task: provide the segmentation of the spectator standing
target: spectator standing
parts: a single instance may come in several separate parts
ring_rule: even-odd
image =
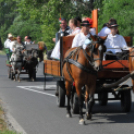
[[[13,36],[10,32],[8,35],[8,37],[4,43],[5,53],[6,51],[7,60],[9,61],[11,54],[10,48],[11,44],[11,43],[13,40]]]

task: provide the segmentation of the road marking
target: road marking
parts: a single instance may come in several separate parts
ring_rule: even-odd
[[[39,86],[16,86],[18,87],[25,90],[30,91],[37,93],[46,95],[54,97],[57,97],[55,95],[42,91],[41,91],[34,89],[31,88],[38,88],[43,89],[43,85]],[[56,85],[47,85],[46,88],[48,89],[49,87],[49,89],[53,87],[56,87]]]

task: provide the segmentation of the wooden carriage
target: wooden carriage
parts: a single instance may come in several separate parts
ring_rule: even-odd
[[[99,71],[98,74],[96,89],[96,93],[98,94],[98,99],[97,99],[101,105],[106,105],[108,100],[121,100],[122,107],[123,111],[128,112],[130,111],[131,107],[131,92],[130,92],[132,88],[127,85],[125,85],[121,88],[114,87],[112,88],[103,89],[102,86],[105,83],[112,83],[118,80],[122,77],[127,76],[125,75],[129,74],[129,68],[128,70],[129,65],[129,61],[127,60],[117,60],[119,61],[111,60],[105,60],[107,61],[102,61],[103,69],[104,70]],[[60,78],[60,81],[57,82],[57,87],[59,92],[58,101],[58,106],[62,107],[63,106],[65,105],[65,94],[64,79],[62,76],[62,64],[66,51],[71,48],[74,36],[68,36],[64,37],[61,37],[60,40],[60,61],[54,60],[44,60],[44,74],[46,78],[46,74],[52,75]],[[132,46],[132,37],[124,37],[124,38],[126,41],[128,46]],[[108,98],[108,92],[112,92],[115,97],[116,98]],[[74,113],[77,113],[75,109],[73,109]],[[97,24],[97,23],[95,24],[96,26]],[[97,30],[97,25],[96,27]],[[74,100],[76,100],[75,98]],[[125,90],[122,90],[123,89]]]
[[[32,50],[32,49],[39,50],[39,48],[38,44],[31,44],[26,46],[25,45],[25,50],[28,52]],[[9,62],[9,60],[6,65],[7,66],[9,67],[9,73],[8,71],[9,75],[9,77],[12,81],[14,79],[12,67],[11,62],[13,61]],[[22,67],[21,74],[28,74],[29,78],[30,76],[30,74],[28,70],[24,64]],[[37,68],[35,68],[34,72],[33,70],[34,80],[36,80],[36,78]],[[13,39],[16,40],[16,38]],[[9,51],[10,51],[10,50],[9,49]],[[26,64],[26,63],[25,62],[25,64]],[[17,74],[17,71],[16,72]]]

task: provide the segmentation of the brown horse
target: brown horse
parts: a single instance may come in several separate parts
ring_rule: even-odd
[[[88,45],[85,51],[82,47],[74,48],[69,49],[66,53],[65,56],[63,67],[63,75],[65,79],[65,83],[66,93],[68,101],[67,108],[67,117],[71,117],[72,116],[70,110],[71,109],[70,104],[70,99],[72,87],[72,83],[75,82],[75,87],[76,91],[79,101],[79,111],[80,117],[79,124],[84,124],[85,122],[83,116],[82,107],[83,103],[82,98],[82,93],[81,88],[84,86],[86,86],[85,100],[86,104],[86,113],[87,119],[91,119],[91,115],[92,107],[94,102],[94,98],[93,96],[96,88],[97,72],[98,71],[100,66],[101,66],[102,56],[103,58],[103,53],[106,49],[104,45],[103,44],[106,38],[107,37],[98,37],[96,38],[92,37],[93,41],[93,42]],[[90,97],[89,95],[90,93]]]
[[[129,51],[129,68],[130,74],[133,70],[134,72],[134,48],[131,48]],[[134,92],[134,76],[130,77],[132,78],[133,92]]]

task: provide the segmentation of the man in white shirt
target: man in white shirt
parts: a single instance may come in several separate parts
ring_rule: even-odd
[[[12,34],[8,34],[8,37],[4,43],[5,52],[6,52],[7,59],[8,61],[10,57],[10,53],[11,49],[10,50],[11,46],[11,43],[13,39],[13,35]]]
[[[106,46],[107,50],[108,53],[111,53],[111,55],[109,54],[106,54],[106,60],[111,60],[120,59],[120,58],[123,53],[122,52],[128,48],[125,40],[122,35],[117,34],[118,32],[118,26],[117,24],[112,22],[110,25],[111,33],[112,34],[109,34],[104,44]],[[115,55],[112,55],[113,54]]]
[[[8,34],[8,37],[4,43],[4,48],[10,48],[10,44],[13,38],[13,35],[12,34]]]
[[[89,22],[87,21],[83,21],[81,25],[82,26],[81,31],[81,32],[74,37],[72,45],[72,48],[82,46],[84,45],[85,40],[89,38],[90,36],[89,32],[90,26]]]

